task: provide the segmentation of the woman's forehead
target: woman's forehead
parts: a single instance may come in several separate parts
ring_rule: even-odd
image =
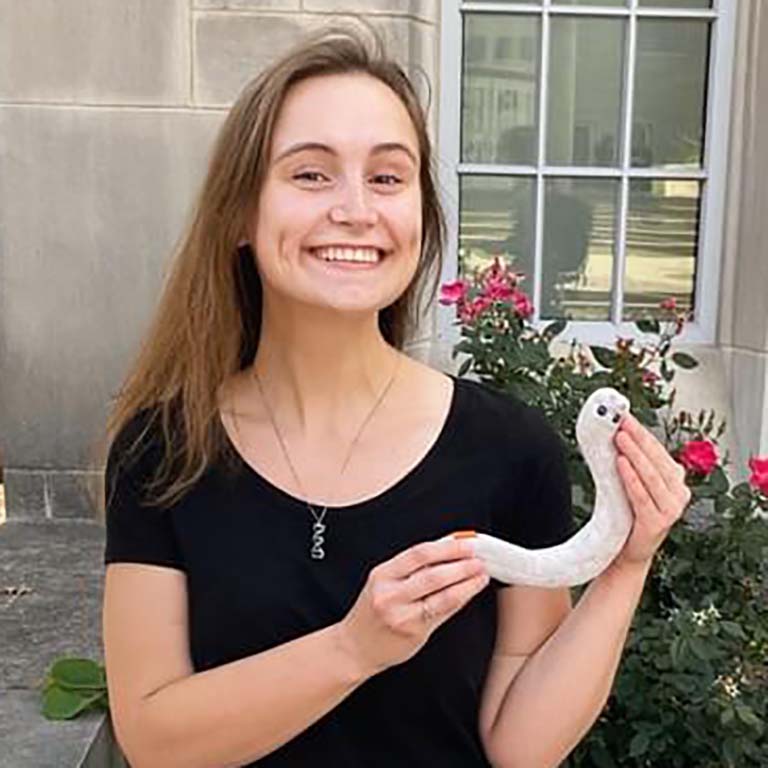
[[[414,125],[405,106],[395,92],[384,83],[368,74],[348,74],[312,77],[293,86],[286,95],[276,123],[272,141],[272,157],[276,159],[293,147],[316,144],[328,147],[337,152],[349,149],[364,152],[381,152],[383,148],[401,145],[418,158],[418,139]]]

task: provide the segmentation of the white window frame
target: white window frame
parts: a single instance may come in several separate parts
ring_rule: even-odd
[[[626,256],[626,225],[630,179],[649,177],[708,181],[702,187],[696,260],[695,321],[687,323],[678,343],[708,345],[715,343],[717,322],[723,236],[731,94],[737,0],[713,0],[711,9],[640,8],[638,0],[629,0],[626,7],[557,5],[553,0],[544,0],[539,4],[442,0],[440,39],[440,104],[438,130],[438,171],[448,227],[448,236],[443,256],[441,284],[458,279],[458,249],[459,179],[463,174],[520,175],[537,181],[535,243],[536,251],[535,274],[529,278],[534,287],[534,327],[541,329],[552,321],[538,319],[543,221],[540,214],[544,200],[544,177],[616,178],[620,183],[612,293],[622,295]],[[537,15],[543,20],[539,66],[539,145],[536,165],[499,165],[460,163],[462,64],[462,16],[465,11]],[[547,115],[546,81],[549,62],[550,20],[554,16],[590,16],[628,18],[628,58],[623,71],[621,137],[623,149],[622,166],[609,168],[549,166],[543,163]],[[637,21],[642,18],[713,19],[709,63],[703,169],[687,172],[673,172],[631,167],[630,147],[637,30]],[[615,313],[610,321],[570,321],[558,341],[577,339],[583,343],[612,345],[618,336],[649,340],[632,322],[620,322]],[[454,307],[437,306],[436,341],[441,348],[457,343],[460,337]]]

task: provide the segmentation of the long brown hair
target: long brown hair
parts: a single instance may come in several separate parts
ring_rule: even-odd
[[[314,76],[363,72],[384,82],[399,97],[411,117],[419,142],[423,232],[419,264],[414,279],[397,301],[379,312],[379,327],[386,341],[401,350],[419,323],[425,287],[432,272],[428,305],[434,301],[441,271],[445,224],[434,178],[433,160],[424,111],[406,73],[387,56],[381,37],[367,24],[365,29],[336,25],[312,34],[248,83],[232,106],[214,143],[207,171],[188,224],[174,252],[157,308],[137,357],[117,395],[107,422],[107,438],[112,440],[141,413],[149,415],[127,453],[134,454],[150,427],[158,423],[162,429],[163,458],[147,487],[159,491],[146,501],[155,507],[175,503],[216,459],[233,457],[218,415],[217,393],[224,380],[253,362],[259,342],[263,291],[249,246],[237,246],[257,202],[267,171],[274,126],[288,90],[298,82]]]

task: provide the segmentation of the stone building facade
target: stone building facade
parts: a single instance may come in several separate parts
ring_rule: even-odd
[[[237,91],[256,71],[309,30],[352,12],[363,16],[382,30],[392,50],[417,80],[426,72],[431,84],[430,126],[439,153],[441,3],[436,0],[141,0],[39,0],[34,3],[0,0],[0,436],[9,518],[62,518],[98,514],[103,455],[97,455],[109,401],[124,375],[157,300],[164,269],[202,175],[211,141]],[[750,454],[768,454],[768,183],[768,131],[760,130],[768,114],[768,14],[760,0],[738,0],[735,36],[722,268],[716,342],[692,349],[703,365],[679,381],[681,405],[711,408],[728,417],[734,460],[742,466]],[[437,306],[409,348],[415,356],[446,369],[453,365],[446,342],[437,333]]]

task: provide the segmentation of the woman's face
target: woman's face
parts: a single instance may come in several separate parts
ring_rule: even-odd
[[[296,302],[340,310],[370,313],[390,305],[405,291],[416,271],[421,248],[422,226],[418,139],[410,118],[399,98],[384,83],[368,75],[356,73],[314,77],[297,83],[287,94],[275,126],[268,170],[260,195],[257,213],[249,224],[249,238],[254,247],[265,294],[271,291]],[[348,261],[359,258],[375,259],[375,263]]]

